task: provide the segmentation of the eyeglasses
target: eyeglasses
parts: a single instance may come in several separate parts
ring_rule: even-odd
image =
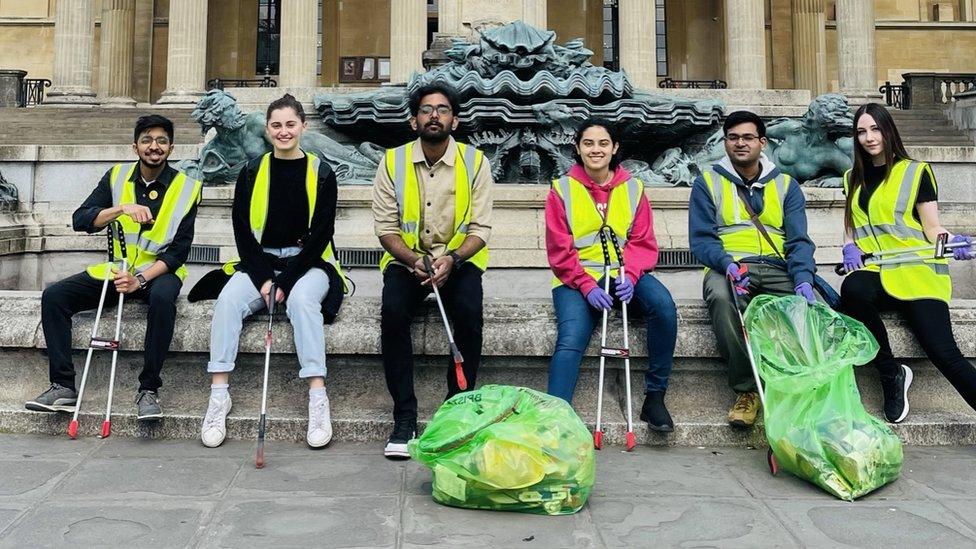
[[[442,116],[450,114],[452,111],[452,107],[445,105],[441,105],[435,106],[427,104],[419,107],[419,113],[426,115],[430,115],[436,110],[437,114]]]
[[[740,141],[740,140],[747,144],[751,144],[760,138],[758,136],[750,134],[741,135],[733,134],[727,134],[724,138],[727,142],[732,143],[736,143]]]
[[[162,136],[154,138],[150,136],[143,136],[138,140],[138,144],[143,145],[149,145],[154,142],[160,146],[168,146],[170,143],[170,139],[166,136]]]

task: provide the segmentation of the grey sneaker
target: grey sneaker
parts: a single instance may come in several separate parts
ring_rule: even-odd
[[[77,400],[77,392],[73,389],[62,386],[56,383],[52,383],[50,388],[34,399],[25,403],[25,408],[29,410],[38,411],[56,412],[60,411],[65,412],[73,412],[75,408]]]
[[[137,420],[153,420],[162,418],[162,411],[158,399],[158,395],[155,391],[143,390],[138,393],[136,398],[136,402],[138,410],[137,415]]]

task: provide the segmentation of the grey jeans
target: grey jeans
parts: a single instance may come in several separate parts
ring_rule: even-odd
[[[330,287],[327,273],[323,269],[312,268],[296,282],[286,300],[286,313],[292,325],[295,344],[300,365],[299,378],[326,377],[324,326],[321,304]],[[266,308],[260,293],[245,273],[237,272],[231,278],[221,292],[216,303],[212,320],[210,354],[207,372],[212,373],[231,372],[234,368],[239,346],[239,339],[245,318]],[[282,257],[289,257],[297,254],[297,248],[274,249],[266,248],[266,252]]]

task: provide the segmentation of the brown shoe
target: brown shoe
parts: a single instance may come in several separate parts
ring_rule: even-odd
[[[758,393],[756,392],[749,392],[745,393],[739,393],[735,402],[728,414],[728,422],[731,426],[739,428],[749,428],[753,426],[755,422],[757,414],[761,406]]]

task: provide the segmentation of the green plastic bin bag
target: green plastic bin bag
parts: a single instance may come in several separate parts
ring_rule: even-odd
[[[821,304],[809,306],[804,299],[796,296],[779,297],[760,295],[753,299],[746,311],[745,320],[759,372],[764,382],[766,405],[763,414],[767,439],[781,468],[817,485],[839,498],[852,501],[898,478],[903,460],[901,441],[888,426],[865,411],[854,377],[853,366],[867,363],[877,354],[878,344],[864,325]]]
[[[570,405],[562,399],[526,388],[488,384],[480,389],[455,395],[439,408],[420,437],[408,443],[409,454],[432,470],[432,494],[435,501],[449,506],[555,515],[575,513],[583,507],[593,487],[595,478],[595,461],[592,436]]]

